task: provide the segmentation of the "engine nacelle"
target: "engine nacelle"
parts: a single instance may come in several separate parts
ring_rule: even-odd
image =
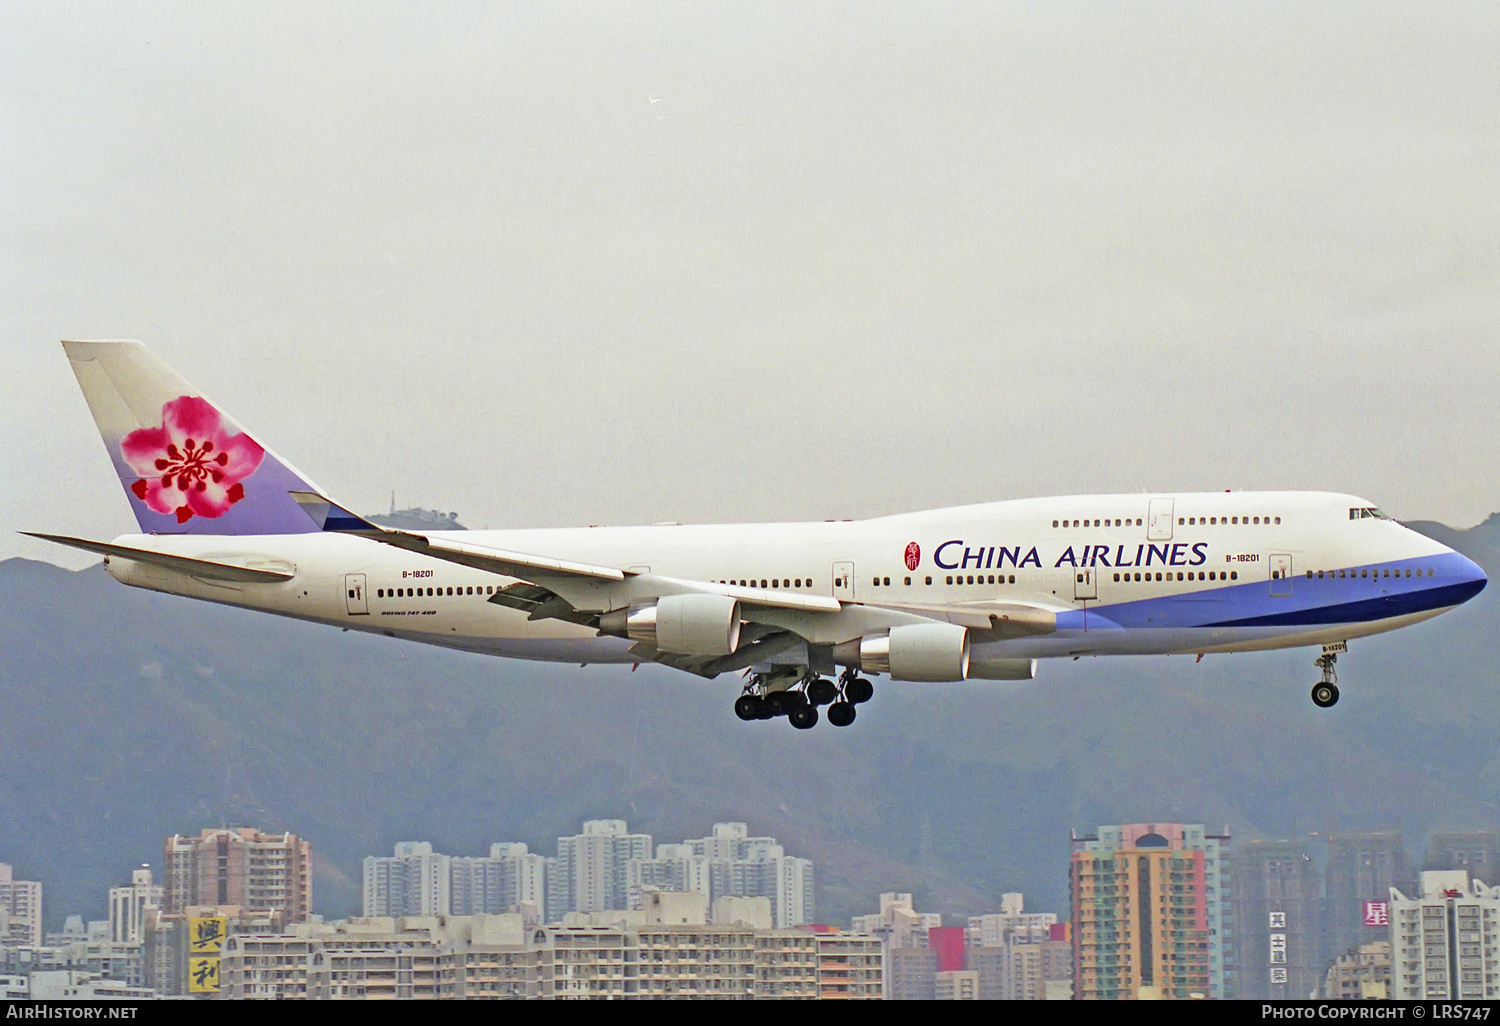
[[[1030,680],[1036,677],[1037,659],[1005,657],[1000,658],[972,655],[968,669],[968,679],[999,680]]]
[[[600,633],[652,644],[662,652],[703,656],[718,656],[731,654],[738,648],[741,624],[739,602],[731,597],[709,594],[686,594],[662,597],[654,602],[642,603],[604,613],[600,619]]]
[[[851,662],[856,659],[861,670],[874,673],[888,673],[893,680],[934,682],[959,681],[968,678],[970,647],[967,628],[953,624],[933,623],[893,627],[887,636],[861,638],[852,652],[853,645],[838,647],[835,658]]]

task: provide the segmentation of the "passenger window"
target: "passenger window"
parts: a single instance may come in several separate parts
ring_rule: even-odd
[[[1312,579],[1314,575],[1312,570],[1306,571],[1306,576],[1308,579]]]
[[[1113,575],[1113,579],[1116,583],[1120,581],[1120,574],[1116,572]]]
[[[886,576],[883,580],[883,586],[890,586],[890,578]]]
[[[1237,571],[1232,571],[1230,575],[1231,580],[1237,580],[1238,574],[1237,576]]]
[[[1139,583],[1142,579],[1141,574],[1138,572],[1134,574],[1134,581]]]
[[[1208,577],[1211,582],[1217,580],[1216,572],[1209,572]]]
[[[811,588],[812,586],[813,588],[813,580],[808,578],[807,583],[807,587]]]
[[[951,575],[946,577],[946,584],[951,585],[953,584],[953,578]]]
[[[1180,526],[1184,525],[1185,521],[1185,519],[1180,517],[1178,519],[1178,525]]]
[[[1009,574],[1008,583],[1012,584],[1016,584],[1016,578],[1014,574],[1010,575]]]
[[[908,576],[904,578],[904,586],[910,586],[912,582],[912,578]]]
[[[933,582],[932,576],[925,576],[925,585],[931,586]]]
[[[1361,578],[1368,578],[1368,570],[1361,570],[1360,574]]]
[[[1052,520],[1052,526],[1054,529],[1058,527],[1060,523],[1056,520]]]
[[[1281,518],[1278,516],[1274,518],[1274,522],[1277,526],[1281,524]]]

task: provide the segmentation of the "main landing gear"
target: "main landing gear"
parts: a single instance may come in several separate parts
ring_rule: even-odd
[[[1322,680],[1313,686],[1311,696],[1313,703],[1320,708],[1330,708],[1338,702],[1340,695],[1335,666],[1337,653],[1325,652],[1314,661],[1316,666],[1321,670]]]
[[[734,711],[741,720],[750,721],[785,717],[797,729],[805,730],[814,727],[820,718],[819,708],[827,705],[827,721],[838,727],[851,725],[856,718],[855,706],[873,698],[874,688],[871,682],[846,669],[837,682],[805,670],[788,668],[769,673],[752,675],[734,704]]]

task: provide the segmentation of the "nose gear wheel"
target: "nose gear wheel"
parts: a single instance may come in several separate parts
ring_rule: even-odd
[[[1330,708],[1338,702],[1340,694],[1337,684],[1336,661],[1336,653],[1326,652],[1315,659],[1315,664],[1321,672],[1322,679],[1312,687],[1311,697],[1314,704],[1320,708]]]

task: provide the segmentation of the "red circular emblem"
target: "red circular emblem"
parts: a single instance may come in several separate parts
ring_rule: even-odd
[[[919,565],[920,559],[920,546],[914,541],[909,543],[905,550],[904,558],[906,567],[910,571],[915,571]]]

